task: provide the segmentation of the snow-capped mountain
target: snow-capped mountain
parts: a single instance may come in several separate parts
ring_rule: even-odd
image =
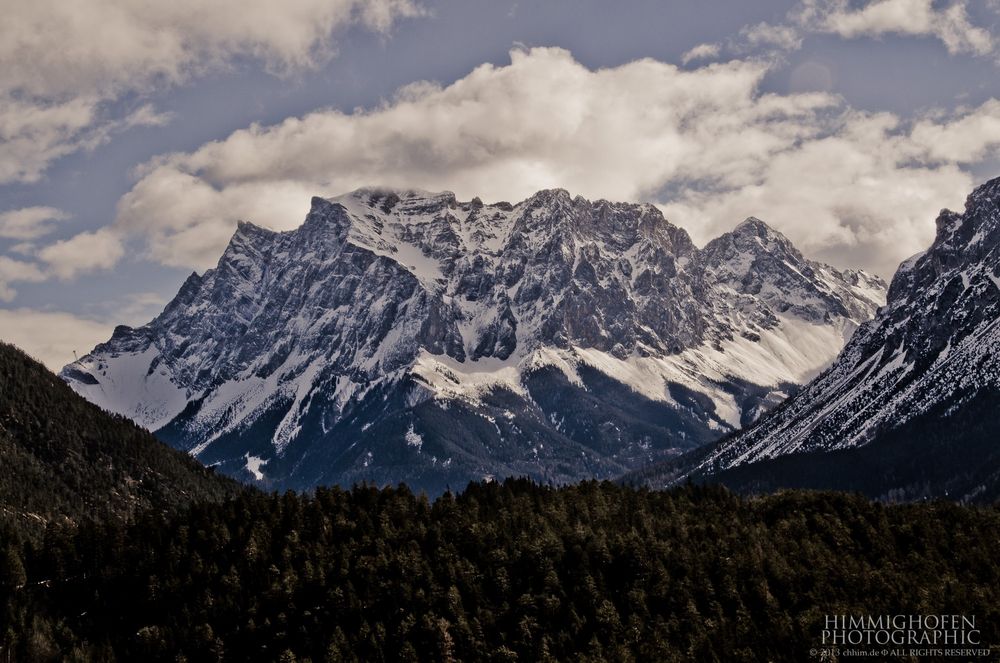
[[[304,487],[325,483],[404,481],[433,492],[487,476],[522,474],[559,482],[590,476],[607,477],[703,444],[750,422],[825,367],[861,321],[870,318],[884,299],[885,283],[861,272],[844,272],[804,259],[785,238],[754,218],[700,249],[653,206],[589,201],[560,190],[544,190],[516,205],[457,201],[454,194],[364,189],[332,199],[316,198],[302,227],[280,234],[242,222],[215,269],[190,276],[159,317],[141,328],[118,327],[110,339],[61,373],[78,393],[112,411],[132,417],[168,441],[227,472],[278,486]]]
[[[879,496],[914,497],[945,494],[972,499],[982,493],[1000,488],[1000,428],[995,410],[1000,403],[1000,177],[982,185],[968,197],[964,214],[945,210],[937,217],[937,235],[931,247],[901,264],[888,291],[888,303],[872,320],[859,328],[832,366],[782,405],[745,430],[706,451],[692,454],[690,464],[677,463],[671,477],[719,475],[745,487],[807,486],[862,489]],[[841,450],[857,453],[820,453]]]

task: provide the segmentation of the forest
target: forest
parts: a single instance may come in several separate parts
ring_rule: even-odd
[[[195,503],[174,512],[148,511],[130,520],[51,522],[39,536],[10,520],[0,534],[1,660],[34,661],[804,661],[818,644],[825,614],[971,614],[996,653],[1000,631],[1000,510],[941,502],[889,505],[842,493],[790,491],[764,497],[742,498],[721,487],[689,485],[662,492],[591,481],[558,488],[515,479],[476,484],[432,502],[406,488],[317,489],[314,494],[241,492],[227,501]]]
[[[195,501],[219,501],[244,489],[238,482],[216,475],[187,454],[170,448],[127,418],[107,412],[81,398],[56,375],[12,345],[0,342],[0,518],[10,519],[24,528],[36,531],[52,520],[74,521],[80,518],[125,519],[148,510],[170,511]]]
[[[0,661],[591,661],[804,661],[818,644],[827,614],[957,614],[974,616],[987,646],[1000,654],[1000,507],[932,501],[894,505],[843,492],[784,491],[761,497],[740,496],[725,487],[691,484],[664,491],[593,481],[556,487],[521,479],[479,483],[432,500],[405,487],[320,488],[310,493],[264,493],[219,476],[120,416],[110,415],[76,395],[57,377],[11,345],[0,346]]]

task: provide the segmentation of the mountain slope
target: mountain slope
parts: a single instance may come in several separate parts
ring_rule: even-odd
[[[215,475],[190,458],[166,446],[128,420],[106,413],[73,392],[63,381],[15,347],[0,342],[0,466],[0,509],[3,515],[40,526],[53,518],[123,518],[147,509],[170,510],[193,501],[220,500],[240,489],[231,480]]]
[[[363,189],[331,200],[316,198],[302,227],[280,234],[242,223],[215,269],[192,275],[160,316],[142,328],[118,327],[111,339],[61,373],[77,392],[110,410],[128,415],[182,449],[234,475],[273,486],[305,487],[330,483],[405,481],[433,492],[488,476],[525,475],[554,482],[609,476],[693,448],[751,421],[824,367],[857,324],[871,316],[881,300],[885,284],[859,272],[844,272],[804,259],[784,237],[752,218],[701,250],[653,206],[573,199],[563,190],[542,191],[517,205],[458,201],[449,193]]]
[[[856,488],[875,495],[916,497],[945,494],[962,499],[996,499],[1000,485],[1000,426],[993,414],[1000,403],[1000,178],[978,187],[967,199],[964,214],[943,210],[937,220],[937,235],[929,250],[902,263],[890,286],[887,306],[858,330],[831,367],[780,407],[744,431],[719,443],[713,450],[689,457],[688,467],[673,466],[668,475],[713,476],[741,487],[811,486]]]

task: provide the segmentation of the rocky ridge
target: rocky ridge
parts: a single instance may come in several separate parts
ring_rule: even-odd
[[[190,276],[160,316],[141,328],[118,327],[111,339],[61,373],[76,391],[109,410],[127,415],[182,449],[234,475],[274,486],[307,487],[323,483],[405,481],[433,492],[486,476],[524,474],[552,482],[615,474],[690,449],[747,424],[825,367],[847,337],[881,305],[885,284],[875,277],[808,261],[781,235],[753,217],[701,249],[651,205],[589,201],[561,190],[543,190],[519,204],[460,202],[450,193],[362,189],[333,199],[316,198],[302,227],[282,234],[242,222],[215,269]]]

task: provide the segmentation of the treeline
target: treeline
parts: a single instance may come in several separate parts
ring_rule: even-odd
[[[555,489],[519,479],[501,483],[472,484],[459,496],[448,494],[432,503],[406,489],[319,489],[312,496],[246,493],[224,503],[196,505],[177,515],[147,514],[128,524],[113,520],[71,526],[55,523],[35,542],[10,526],[0,533],[1,660],[208,661],[803,661],[817,645],[825,614],[973,614],[988,644],[1000,637],[1000,511],[995,507],[964,507],[944,502],[887,506],[844,494],[792,492],[745,500],[719,487],[693,486],[658,492],[593,482]]]

